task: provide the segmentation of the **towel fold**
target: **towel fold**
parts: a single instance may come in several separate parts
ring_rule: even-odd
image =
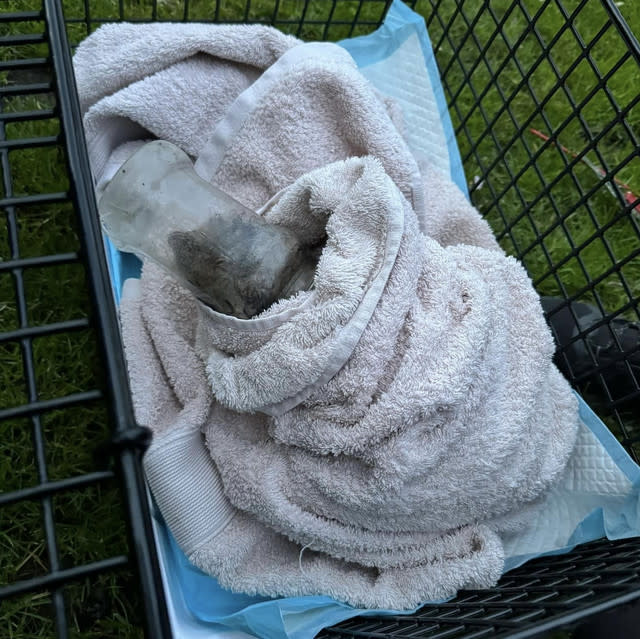
[[[190,560],[231,589],[270,595],[327,594],[356,606],[401,609],[453,595],[459,589],[491,586],[504,567],[501,532],[517,526],[523,509],[541,499],[560,476],[574,447],[578,407],[567,383],[552,364],[553,344],[536,294],[521,264],[500,251],[487,225],[451,182],[411,155],[397,125],[397,112],[367,84],[346,52],[332,44],[301,44],[268,28],[177,25],[113,26],[101,28],[79,47],[75,62],[93,171],[98,187],[140,141],[157,136],[179,145],[195,158],[198,173],[273,222],[289,227],[308,246],[324,243],[312,290],[281,301],[249,321],[212,312],[153,264],[145,263],[140,284],[127,284],[121,302],[121,322],[137,420],[156,433],[144,463],[151,489],[168,524]],[[118,77],[102,84],[89,69],[119,70]],[[128,68],[127,60],[134,52],[140,62]],[[129,46],[118,48],[114,42],[129,38]]]

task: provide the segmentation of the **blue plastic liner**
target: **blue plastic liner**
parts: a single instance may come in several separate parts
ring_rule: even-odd
[[[357,609],[324,596],[269,599],[230,592],[190,563],[162,522],[159,529],[159,549],[169,597],[180,604],[174,608],[172,621],[180,638],[201,636],[216,637],[228,636],[221,628],[244,632],[261,639],[310,639],[322,629],[358,615],[405,614],[413,611],[373,610]],[[427,148],[419,138],[414,141],[432,161],[449,170],[452,180],[468,195],[464,172],[431,45],[423,19],[398,0],[390,6],[383,25],[370,35],[339,42],[351,54],[363,73],[382,92],[392,96],[400,102],[408,127],[414,121],[436,133],[435,142],[444,141]],[[595,506],[575,527],[562,546],[549,551],[515,554],[505,561],[505,571],[512,569],[537,556],[567,552],[577,545],[606,536],[615,539],[640,535],[639,497],[640,493],[640,469],[602,422],[580,397],[580,421],[595,436],[594,459],[609,457],[628,481],[629,493],[608,503],[604,496],[602,505]],[[135,256],[119,252],[105,239],[115,300],[119,302],[122,284],[126,278],[140,276],[140,262]],[[413,94],[397,90],[397,81],[385,72],[386,65],[397,69],[398,56],[402,57],[406,51],[413,51],[417,45],[421,55],[418,65],[415,60],[405,70],[422,83],[420,90]],[[571,500],[580,500],[580,495],[571,494]],[[552,519],[547,525],[558,525]]]

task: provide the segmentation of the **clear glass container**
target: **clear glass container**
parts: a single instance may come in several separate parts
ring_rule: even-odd
[[[197,175],[189,156],[176,146],[166,141],[156,141],[146,144],[126,161],[105,189],[99,203],[102,227],[117,248],[151,260],[162,266],[206,304],[216,311],[246,319],[256,315],[279,299],[311,287],[315,270],[315,260],[289,229],[270,223]]]

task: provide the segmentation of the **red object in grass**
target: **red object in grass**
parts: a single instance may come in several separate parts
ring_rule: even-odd
[[[613,176],[612,181],[622,190],[625,201],[629,204],[634,206],[632,210],[635,215],[640,215],[640,196],[634,193],[631,187]],[[593,171],[602,177],[606,177],[607,173],[603,168],[594,164],[585,157],[581,157],[579,161],[586,165]],[[530,132],[545,141],[549,141],[550,137],[539,131],[530,127]],[[551,142],[556,146],[569,155],[576,159],[577,154],[569,149],[555,142]],[[610,184],[606,184],[614,196],[615,194],[611,188]]]

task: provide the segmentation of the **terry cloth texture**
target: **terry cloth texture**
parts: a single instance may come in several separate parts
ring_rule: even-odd
[[[370,87],[346,52],[332,44],[302,44],[269,28],[158,24],[104,26],[78,47],[75,62],[93,171],[99,188],[141,140],[159,137],[179,145],[194,157],[199,174],[272,221],[289,227],[307,244],[324,243],[312,290],[281,301],[249,321],[214,313],[153,264],[146,262],[140,282],[128,281],[122,294],[121,321],[137,420],[156,434],[144,462],[150,487],[174,536],[191,561],[233,590],[272,595],[326,594],[356,606],[401,609],[453,595],[458,589],[493,586],[503,570],[502,535],[527,521],[520,513],[542,498],[560,476],[574,447],[578,418],[575,396],[552,363],[553,345],[537,296],[521,264],[501,252],[487,225],[454,185],[412,156],[400,132],[397,112]],[[101,83],[100,74],[117,74]]]

